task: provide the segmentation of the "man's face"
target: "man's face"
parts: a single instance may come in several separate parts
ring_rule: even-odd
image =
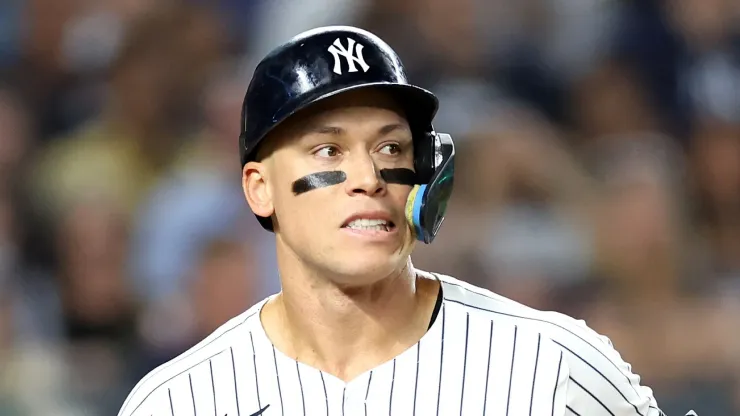
[[[387,183],[381,178],[380,169],[402,168],[413,169],[413,149],[412,136],[407,122],[390,98],[377,91],[363,90],[343,94],[311,107],[308,111],[293,117],[269,138],[267,154],[261,161],[248,164],[244,170],[244,182],[247,198],[256,214],[265,216],[273,214],[279,256],[293,264],[299,264],[343,286],[367,285],[382,279],[404,267],[413,248],[414,239],[405,217],[405,207],[411,186]],[[308,175],[328,171],[343,171],[347,178],[338,184],[317,187],[300,194],[294,193],[293,182]],[[376,225],[379,219],[384,224]]]

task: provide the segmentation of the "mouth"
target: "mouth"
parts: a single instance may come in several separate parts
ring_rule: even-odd
[[[396,225],[390,218],[390,217],[384,214],[357,214],[347,219],[344,223],[341,228],[352,231],[364,233],[391,232],[395,231]]]

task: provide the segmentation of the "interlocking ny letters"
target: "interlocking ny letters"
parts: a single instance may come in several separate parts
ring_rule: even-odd
[[[364,46],[351,38],[347,38],[347,49],[342,45],[341,41],[338,37],[328,49],[334,59],[333,72],[338,75],[342,75],[342,68],[340,56],[344,57],[347,60],[348,72],[357,72],[358,70],[355,64],[358,64],[365,73],[369,68],[363,57],[363,52]]]

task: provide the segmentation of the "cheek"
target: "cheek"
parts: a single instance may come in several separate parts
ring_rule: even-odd
[[[283,232],[290,231],[305,229],[309,230],[331,221],[334,215],[333,212],[335,205],[331,201],[329,196],[331,191],[330,189],[318,189],[299,195],[294,195],[290,190],[274,193],[273,197],[275,212]]]
[[[406,219],[406,208],[408,200],[411,190],[411,188],[407,186],[397,185],[390,185],[388,194],[393,208],[400,217],[404,218],[404,224],[396,224],[397,226],[402,225],[406,225],[410,232],[411,226]]]
[[[410,193],[412,188],[408,186],[402,185],[392,185],[394,184],[388,186],[388,193],[395,206],[398,208],[403,209],[405,208],[406,202]]]

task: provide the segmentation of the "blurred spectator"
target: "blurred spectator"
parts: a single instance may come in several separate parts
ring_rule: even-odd
[[[10,391],[11,390],[7,384],[11,383],[7,374],[9,373],[7,363],[13,359],[12,353],[15,340],[13,336],[13,319],[12,300],[14,293],[10,291],[9,285],[5,280],[7,277],[4,272],[0,277],[0,309],[0,413],[10,415],[14,415],[19,412],[15,408],[17,399],[11,396]]]
[[[93,202],[76,205],[63,219],[57,241],[59,257],[59,290],[62,302],[64,334],[71,343],[65,358],[73,368],[77,368],[67,387],[89,403],[93,403],[97,406],[105,406],[112,401],[124,399],[116,389],[121,381],[127,379],[124,353],[130,348],[129,340],[133,339],[135,311],[131,296],[130,283],[124,265],[127,242],[127,236],[123,214],[117,209],[102,202]]]
[[[33,144],[33,134],[30,117],[18,94],[13,90],[0,88],[0,137],[3,137],[0,141],[0,193],[6,193],[13,189],[21,171]]]
[[[740,294],[740,126],[723,123],[711,123],[700,126],[693,140],[694,194],[696,198],[697,222],[699,235],[707,245],[706,250],[709,270],[719,278],[719,291],[723,293],[727,289],[733,289],[732,293]]]
[[[200,257],[212,240],[253,241],[253,250],[260,250],[261,271],[250,271],[250,293],[266,295],[280,290],[275,271],[274,246],[266,240],[253,237],[261,230],[244,199],[239,174],[240,168],[234,140],[238,137],[243,92],[245,87],[237,69],[228,66],[213,77],[206,90],[200,105],[205,123],[198,135],[181,150],[170,174],[161,181],[143,203],[135,218],[130,265],[143,311],[141,323],[145,345],[155,363],[180,351],[192,342],[191,313],[187,293],[192,285],[192,271],[197,268]],[[160,323],[164,318],[168,323],[169,331],[161,331]]]
[[[460,154],[466,161],[458,170],[458,185],[446,224],[447,236],[431,247],[420,247],[414,257],[424,259],[423,266],[444,272],[467,270],[466,278],[537,308],[560,308],[557,297],[572,285],[585,279],[589,275],[591,258],[588,225],[590,197],[589,183],[575,162],[559,144],[559,132],[536,112],[526,107],[514,108],[502,113],[463,143]],[[481,270],[466,269],[477,265]]]
[[[191,334],[192,342],[196,342],[210,334],[227,321],[245,311],[260,299],[256,296],[255,285],[259,280],[262,265],[258,261],[259,255],[247,245],[239,242],[215,240],[204,249],[195,270],[189,294],[192,307],[192,315],[194,327]]]
[[[718,117],[727,120],[736,120],[739,106],[737,94],[733,94],[740,84],[738,76],[740,45],[737,40],[740,35],[736,2],[732,0],[682,0],[674,1],[647,0],[627,3],[619,17],[618,31],[614,39],[615,54],[633,63],[642,79],[656,111],[669,133],[676,134],[682,139],[687,139],[696,117]]]
[[[576,145],[588,145],[593,141],[620,138],[628,134],[660,131],[660,121],[655,113],[649,97],[645,95],[645,87],[633,69],[627,62],[613,59],[603,61],[590,72],[578,79],[573,88],[572,117],[576,128],[583,142]]]
[[[37,206],[46,209],[45,215],[53,218],[63,212],[75,201],[89,197],[102,198],[130,212],[171,163],[183,140],[181,129],[191,113],[187,106],[195,100],[195,95],[213,58],[210,54],[201,56],[201,51],[213,46],[190,42],[189,33],[202,34],[201,19],[209,19],[208,15],[196,14],[190,9],[175,9],[147,15],[132,27],[113,68],[111,78],[111,93],[99,118],[87,124],[68,138],[60,139],[47,148],[40,159],[33,183]],[[208,42],[213,36],[206,36],[203,42]]]
[[[14,339],[14,324],[13,298],[15,294],[12,287],[11,282],[16,264],[16,254],[17,249],[14,245],[12,227],[13,221],[11,209],[7,200],[0,199],[0,362],[4,361],[3,358],[13,345]]]
[[[126,242],[127,236],[122,214],[112,207],[106,206],[102,203],[79,204],[64,218],[58,238],[58,249],[60,261],[60,281],[67,337],[74,341],[103,340],[121,343],[131,329],[132,315],[130,292],[124,266]]]
[[[33,123],[44,138],[70,129],[79,119],[72,119],[63,113],[79,110],[78,105],[67,109],[64,104],[68,96],[73,93],[75,86],[79,85],[73,75],[64,68],[62,56],[62,42],[65,24],[75,15],[76,2],[68,1],[61,2],[52,0],[30,0],[18,5],[19,9],[16,22],[19,27],[21,48],[16,64],[6,69],[13,83],[21,88],[32,109]],[[13,26],[3,26],[9,29]]]
[[[589,276],[592,259],[590,220],[593,201],[589,182],[582,169],[561,144],[561,135],[554,127],[535,115],[524,113],[503,125],[493,139],[499,142],[496,149],[508,167],[506,190],[502,204],[491,211],[494,216],[487,227],[488,235],[484,241],[484,263],[495,279],[492,288],[505,295],[538,308],[562,310],[567,307],[560,298],[573,286],[580,284]]]
[[[54,319],[36,319],[44,317],[44,311],[54,311],[54,288],[48,284],[48,274],[41,270],[38,264],[29,263],[28,250],[31,236],[23,183],[24,174],[29,170],[29,157],[35,143],[34,134],[27,109],[15,90],[0,88],[0,170],[0,274],[1,290],[7,298],[3,304],[8,312],[8,339],[13,339],[17,342],[26,342],[30,340],[47,340],[54,337],[55,331]],[[34,302],[41,302],[44,306],[38,306]]]
[[[12,230],[6,234],[0,231],[0,252],[6,253],[0,257],[7,259],[22,256],[27,232],[25,228],[27,217],[22,209],[25,202],[25,191],[23,187],[23,179],[29,168],[29,161],[35,140],[34,130],[31,124],[30,116],[24,103],[15,89],[5,89],[0,85],[0,152],[0,203],[12,217],[7,224],[7,230]]]
[[[30,122],[26,109],[21,102],[19,97],[12,90],[0,88],[0,152],[0,213],[0,254],[0,269],[7,270],[9,278],[13,268],[6,265],[21,255],[23,227],[20,214],[20,201],[22,190],[20,183],[33,143]]]
[[[19,0],[8,0],[0,3],[0,73],[15,64],[16,65],[22,51],[21,39],[22,35],[22,2]]]
[[[603,1],[526,0],[513,3],[497,0],[480,4],[476,19],[481,26],[480,31],[485,34],[483,43],[494,77],[512,95],[538,109],[549,118],[562,123],[568,121],[567,106],[568,90],[573,82],[593,69],[609,52],[609,42],[612,38],[615,23],[613,17],[621,2]]]
[[[268,2],[264,0],[187,0],[189,4],[194,4],[211,9],[218,16],[218,20],[222,25],[225,33],[234,49],[248,53],[252,52],[249,48],[253,46],[253,41],[259,33],[260,24],[264,19],[260,12],[264,10],[263,7],[272,2]]]
[[[680,187],[683,181],[682,160],[667,138],[654,136],[629,137],[598,150],[599,176],[603,181],[603,199],[600,204],[597,231],[597,242],[600,288],[584,316],[592,327],[608,336],[627,361],[637,368],[645,383],[653,388],[661,401],[661,408],[668,414],[683,412],[687,409],[700,409],[710,414],[736,414],[738,409],[733,399],[737,386],[740,343],[735,320],[740,310],[739,301],[719,302],[714,295],[697,290],[691,286],[696,270],[692,265],[694,258],[686,223],[684,196]]]
[[[685,46],[688,57],[679,71],[681,83],[680,92],[685,95],[699,118],[718,118],[728,122],[740,122],[740,85],[740,15],[738,15],[736,2],[732,0],[679,0],[671,3],[667,8],[669,24],[676,30]]]
[[[415,0],[404,2],[395,2],[387,0],[377,0],[369,3],[361,18],[361,25],[376,33],[393,46],[403,58],[405,67],[412,81],[433,90],[440,100],[438,113],[435,122],[435,127],[460,139],[470,134],[503,106],[508,105],[510,100],[496,78],[490,76],[489,53],[481,29],[489,23],[480,21],[481,4],[470,0],[451,2],[444,0]]]

